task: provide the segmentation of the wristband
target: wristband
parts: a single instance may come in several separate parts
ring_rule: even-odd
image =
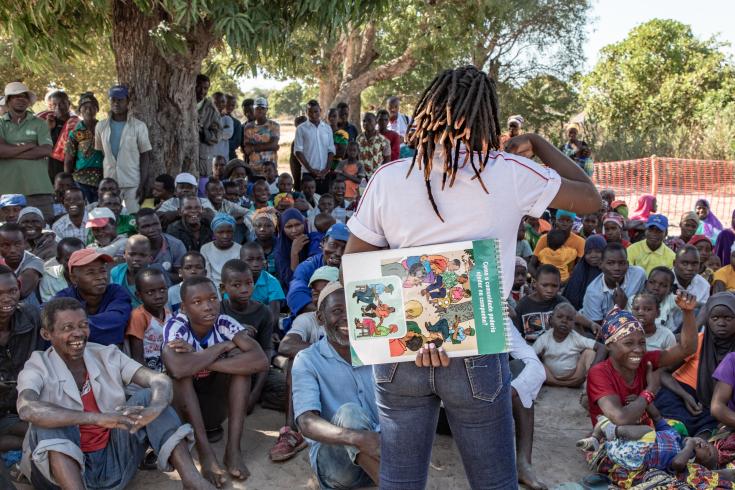
[[[640,396],[646,400],[647,404],[648,405],[652,404],[655,399],[655,395],[650,391],[648,390],[644,390],[640,393],[639,397]]]

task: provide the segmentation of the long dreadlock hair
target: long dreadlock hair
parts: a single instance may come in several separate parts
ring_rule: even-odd
[[[411,173],[417,161],[423,173],[430,202],[439,219],[444,222],[434,199],[430,181],[434,152],[441,145],[444,150],[444,168],[442,180],[442,191],[449,180],[449,187],[453,186],[460,164],[460,148],[462,144],[467,150],[461,168],[469,161],[477,179],[484,191],[488,192],[479,174],[484,170],[492,150],[499,149],[500,123],[495,81],[484,72],[471,65],[454,69],[445,70],[434,79],[421,96],[413,114],[414,133],[409,136],[409,143],[417,149],[406,177]],[[480,151],[478,158],[479,169],[475,162],[475,151]]]

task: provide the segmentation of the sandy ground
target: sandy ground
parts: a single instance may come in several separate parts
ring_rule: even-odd
[[[552,488],[560,483],[579,480],[587,473],[581,454],[573,447],[576,440],[587,435],[590,424],[578,402],[579,390],[544,387],[536,402],[534,462],[539,474]],[[228,483],[226,489],[318,489],[308,462],[308,450],[304,450],[291,460],[284,463],[272,463],[268,458],[268,452],[277,438],[277,431],[283,422],[283,413],[258,408],[246,421],[246,430],[243,436],[242,446],[245,450],[245,462],[253,474],[247,481]],[[467,489],[468,487],[457,450],[450,436],[437,436],[433,450],[428,489]],[[151,488],[165,490],[181,488],[176,473],[163,473],[156,471],[140,471],[128,489],[139,490]],[[224,445],[222,441],[214,446],[219,459],[223,456]],[[31,486],[21,486],[21,488],[30,490]]]

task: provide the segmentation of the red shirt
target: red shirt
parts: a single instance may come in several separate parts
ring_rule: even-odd
[[[400,152],[400,135],[396,132],[391,130],[387,130],[384,132],[379,133],[387,138],[390,143],[391,147],[391,152],[390,161],[394,161],[398,159]]]
[[[651,362],[653,368],[658,369],[661,351],[651,351],[645,353],[637,370],[632,383],[628,385],[619,372],[615,370],[609,358],[604,361],[593,366],[589,371],[587,379],[587,392],[589,403],[589,407],[592,424],[596,424],[598,416],[603,414],[597,402],[606,396],[617,395],[622,405],[626,405],[625,400],[629,395],[638,395],[646,388],[646,363]],[[641,419],[641,424],[653,425],[645,411]]]
[[[107,446],[109,440],[110,430],[105,428],[94,425],[79,425],[80,435],[80,446],[82,451],[86,453],[97,451],[103,449]],[[81,391],[81,398],[84,412],[96,413],[100,413],[89,379],[88,374]]]

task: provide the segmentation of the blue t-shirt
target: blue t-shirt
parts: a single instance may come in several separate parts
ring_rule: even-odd
[[[111,151],[114,157],[117,158],[120,146],[121,136],[126,123],[126,121],[117,121],[110,119],[110,145]]]
[[[259,302],[267,306],[272,301],[283,301],[285,297],[284,293],[279,281],[274,276],[263,270],[255,284],[251,299]]]

